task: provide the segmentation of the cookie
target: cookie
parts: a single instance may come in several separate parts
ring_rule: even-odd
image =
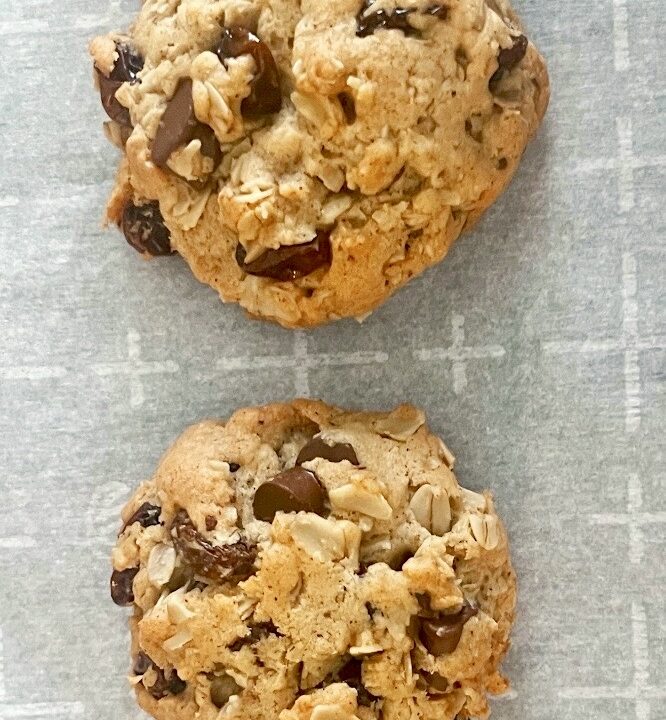
[[[130,244],[148,257],[178,251],[199,279],[216,289],[224,301],[240,303],[251,314],[291,327],[312,326],[345,316],[365,316],[411,278],[442,259],[456,237],[471,226],[507,185],[548,104],[549,86],[545,64],[506,0],[200,0],[145,0],[130,31],[97,38],[90,45],[103,105],[108,114],[107,136],[124,151],[106,218],[120,226]]]
[[[239,410],[227,421],[207,421],[188,429],[163,458],[154,476],[140,487],[122,512],[123,525],[113,552],[112,597],[117,604],[131,606],[132,664],[130,679],[142,708],[160,720],[236,718],[259,720],[451,720],[488,716],[487,693],[502,693],[508,685],[498,668],[508,648],[517,591],[505,533],[488,492],[481,494],[460,487],[452,471],[454,458],[443,442],[429,432],[422,412],[406,404],[389,413],[348,413],[315,401],[298,402]]]

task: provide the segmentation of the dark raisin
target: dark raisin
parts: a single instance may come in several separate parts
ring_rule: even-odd
[[[172,254],[170,238],[170,232],[165,224],[157,200],[141,205],[136,205],[130,202],[125,206],[121,223],[121,228],[128,243],[141,254],[147,254],[151,256],[164,256]]]
[[[114,570],[111,577],[110,584],[110,590],[112,599],[115,604],[121,606],[129,606],[134,602],[133,583],[135,577],[139,570],[138,567],[120,571]]]
[[[126,43],[116,43],[116,50],[118,57],[111,72],[108,76],[96,68],[99,82],[101,101],[106,112],[111,119],[124,126],[131,127],[129,110],[120,104],[115,96],[117,91],[123,83],[128,82],[132,84],[139,81],[137,75],[142,70],[144,62],[142,57]]]
[[[282,100],[278,68],[269,47],[253,33],[249,29],[239,26],[224,27],[222,36],[216,48],[215,52],[221,60],[238,57],[245,54],[250,54],[255,62],[256,71],[250,87],[250,94],[242,100],[241,109],[242,116],[252,119],[280,111]]]
[[[195,573],[216,583],[231,582],[238,582],[246,579],[255,573],[254,563],[257,553],[257,547],[243,540],[227,545],[214,545],[204,538],[196,529],[186,511],[181,509],[175,516],[171,529],[176,550],[184,563],[191,566]]]
[[[217,519],[213,516],[209,515],[205,515],[205,526],[207,531],[212,531],[216,528],[217,524]]]
[[[330,265],[332,257],[331,245],[328,232],[319,231],[315,239],[307,243],[297,245],[283,246],[276,249],[268,249],[259,257],[247,263],[245,262],[246,252],[244,247],[239,243],[236,248],[235,258],[238,265],[245,272],[251,275],[270,278],[280,281],[292,281],[307,275],[320,268]]]

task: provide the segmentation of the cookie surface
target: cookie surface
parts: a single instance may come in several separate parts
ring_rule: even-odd
[[[238,302],[252,314],[292,327],[312,326],[344,316],[363,316],[411,278],[443,258],[454,239],[473,224],[506,186],[546,109],[550,90],[544,62],[505,0],[305,0],[145,0],[130,31],[97,38],[90,44],[102,100],[109,117],[106,133],[124,152],[106,215],[122,227],[131,245],[150,256],[176,251],[185,258],[198,278],[216,289],[224,301]]]
[[[141,486],[123,510],[123,527],[113,553],[112,597],[118,605],[131,605],[132,667],[130,678],[142,708],[161,720],[232,718],[262,720],[462,719],[488,716],[487,693],[502,693],[508,686],[498,667],[507,650],[514,613],[516,589],[505,532],[488,493],[480,494],[460,488],[452,471],[453,457],[444,444],[427,430],[423,413],[406,404],[389,413],[348,413],[312,400],[240,410],[227,422],[207,421],[188,429],[163,458],[153,478]]]

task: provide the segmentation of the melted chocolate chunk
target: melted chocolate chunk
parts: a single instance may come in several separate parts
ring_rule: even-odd
[[[128,527],[137,522],[144,528],[161,524],[159,519],[161,511],[161,508],[146,502],[142,504],[128,520],[123,527],[122,532]]]
[[[460,640],[465,623],[478,613],[477,609],[466,603],[458,613],[450,615],[440,614],[435,617],[427,618],[421,618],[419,635],[422,643],[430,654],[438,656],[452,653],[457,647]]]
[[[357,691],[357,703],[362,706],[371,706],[373,702],[377,701],[379,698],[371,693],[363,684],[362,679],[362,661],[356,658],[351,658],[337,673],[336,680],[343,682]]]
[[[225,27],[221,39],[214,51],[222,61],[229,58],[234,58],[246,54],[250,54],[255,62],[256,70],[250,86],[250,94],[241,102],[241,114],[249,120],[280,111],[282,100],[278,68],[268,45],[261,40],[248,29],[240,26]]]
[[[168,102],[159,124],[151,149],[151,159],[158,167],[166,168],[168,159],[175,150],[190,143],[193,139],[198,139],[201,143],[201,153],[212,159],[215,167],[219,163],[221,156],[221,150],[212,128],[198,121],[195,115],[192,94],[192,79],[184,78],[179,81],[173,96]]]
[[[251,275],[270,278],[280,281],[292,281],[305,276],[320,268],[330,265],[332,256],[331,246],[328,233],[324,231],[319,231],[315,239],[307,243],[290,246],[283,246],[277,249],[268,249],[259,257],[245,264],[246,250],[239,242],[236,248],[235,258],[240,268],[245,272]]]
[[[256,518],[263,521],[272,522],[277,512],[282,511],[287,513],[305,511],[324,515],[325,509],[326,493],[315,474],[300,467],[294,467],[280,473],[259,487],[255,494],[253,502],[253,510]]]
[[[338,463],[347,460],[353,465],[358,466],[359,462],[352,446],[347,443],[333,443],[329,444],[320,437],[315,435],[299,452],[296,462],[296,466],[317,458],[321,458],[334,463]]]
[[[129,606],[134,602],[133,583],[135,577],[139,570],[138,567],[120,571],[114,570],[111,577],[110,584],[110,590],[112,599],[115,604],[121,606]]]
[[[253,645],[269,635],[280,635],[275,625],[271,622],[264,622],[250,626],[250,634],[235,640],[228,648],[233,652],[237,652],[247,645]]]
[[[402,31],[405,35],[420,37],[422,33],[409,22],[410,16],[417,12],[444,20],[448,17],[448,7],[438,4],[431,5],[422,11],[412,8],[396,8],[392,11],[381,9],[370,13],[366,12],[373,6],[374,0],[364,0],[356,18],[357,22],[357,36],[366,37],[381,29],[389,30],[394,29]]]
[[[224,707],[230,699],[232,695],[237,695],[241,693],[242,689],[231,676],[225,674],[220,676],[215,676],[211,681],[210,690],[211,702],[218,708]]]
[[[175,669],[170,671],[167,675],[163,669],[159,667],[151,660],[152,666],[157,675],[157,679],[153,685],[147,688],[152,697],[158,700],[168,695],[178,695],[185,691],[187,685],[185,681],[181,679]]]
[[[117,91],[123,83],[128,82],[132,84],[138,82],[138,73],[143,69],[144,59],[126,43],[116,43],[116,50],[118,57],[111,72],[108,76],[96,68],[100,90],[100,94],[102,105],[108,116],[113,120],[121,125],[128,127],[132,126],[128,109],[121,105],[115,96]]]
[[[121,229],[128,243],[141,254],[147,254],[153,256],[166,256],[172,254],[170,238],[170,232],[165,224],[157,200],[141,205],[136,205],[129,203],[125,206],[121,222]]]
[[[255,573],[254,563],[257,553],[257,548],[244,540],[231,544],[218,546],[211,543],[198,532],[186,511],[181,509],[175,516],[171,529],[176,550],[184,563],[192,567],[195,573],[217,583],[236,582],[246,579]]]
[[[523,34],[513,38],[513,44],[511,48],[504,48],[500,50],[498,57],[498,68],[489,80],[489,89],[494,92],[505,74],[511,70],[519,64],[525,56],[529,43],[527,38]]]

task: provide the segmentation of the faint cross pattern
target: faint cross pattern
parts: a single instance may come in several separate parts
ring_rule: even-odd
[[[633,601],[631,609],[632,639],[633,682],[626,686],[593,686],[568,688],[560,691],[560,697],[576,701],[577,706],[586,700],[595,700],[604,699],[615,700],[619,699],[630,700],[634,703],[636,720],[651,720],[651,700],[666,700],[666,689],[649,685],[649,671],[650,667],[646,617],[643,605]]]
[[[639,365],[639,354],[651,350],[666,348],[666,336],[648,336],[641,338],[638,331],[636,261],[632,253],[625,252],[622,259],[623,328],[620,338],[586,339],[582,341],[551,341],[543,343],[542,348],[546,355],[602,354],[624,354],[625,418],[625,429],[627,433],[633,433],[640,427],[641,417],[641,377]]]
[[[635,204],[634,171],[647,168],[658,167],[666,168],[666,155],[635,156],[633,145],[633,126],[631,118],[622,116],[616,118],[617,154],[616,158],[592,158],[578,161],[574,170],[579,173],[596,173],[612,171],[617,174],[618,186],[618,202],[620,211],[626,213],[632,210]]]
[[[618,526],[628,527],[630,543],[629,547],[631,564],[640,564],[644,554],[644,542],[643,527],[647,525],[662,525],[666,527],[666,511],[647,512],[643,508],[641,482],[637,474],[629,474],[627,496],[627,513],[600,513],[589,515],[589,522],[595,525]]]
[[[0,720],[16,720],[20,719],[41,720],[70,720],[83,717],[85,706],[80,702],[63,702],[56,701],[52,702],[16,703],[0,704]]]
[[[500,345],[491,345],[469,346],[465,344],[464,316],[455,313],[452,317],[452,341],[449,347],[424,348],[414,350],[414,355],[419,361],[429,362],[435,360],[445,360],[451,362],[454,394],[460,395],[467,386],[467,363],[472,360],[482,360],[502,358],[505,354],[505,349]]]
[[[377,364],[385,364],[388,360],[387,352],[365,351],[356,351],[329,353],[317,353],[309,352],[307,335],[301,331],[295,331],[294,336],[293,354],[289,355],[243,356],[228,358],[221,358],[217,363],[218,369],[225,371],[252,371],[268,369],[294,370],[294,382],[295,392],[298,396],[305,397],[310,396],[309,375],[309,370],[326,367],[342,367]]]
[[[86,537],[83,543],[93,551],[96,556],[110,563],[110,555],[122,522],[120,513],[130,497],[130,492],[125,484],[115,480],[95,486],[91,493],[86,514]]]
[[[137,408],[143,405],[145,398],[142,377],[149,375],[178,373],[179,365],[172,361],[145,362],[141,358],[141,337],[137,331],[130,329],[127,334],[127,350],[128,360],[108,363],[97,363],[92,366],[93,371],[100,377],[123,375],[128,377],[130,386],[130,404],[132,408]]]
[[[7,380],[37,380],[59,378],[64,377],[67,373],[67,369],[61,366],[16,365],[16,366],[0,367],[0,379]]]

